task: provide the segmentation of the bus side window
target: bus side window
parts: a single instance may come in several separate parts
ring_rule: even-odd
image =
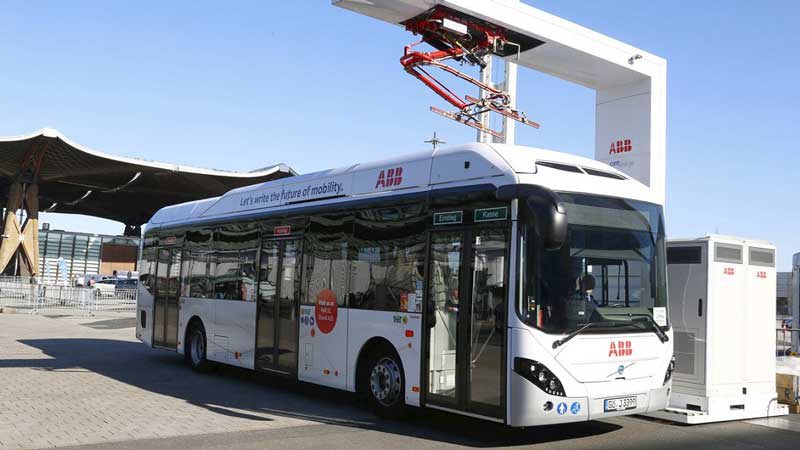
[[[139,264],[140,276],[141,282],[149,294],[154,295],[154,287],[155,267],[156,247],[147,247],[142,249],[142,258]]]
[[[338,306],[342,307],[346,306],[346,298],[349,267],[350,263],[346,257],[346,242],[331,243],[307,242],[304,255],[305,277],[307,287],[302,297],[302,304],[315,305],[318,297],[323,291],[331,290],[336,298]]]
[[[418,205],[401,205],[397,206],[362,210],[355,213],[355,223],[349,249],[351,264],[349,290],[350,307],[359,309],[406,312],[421,312],[422,293],[424,292],[425,240],[425,220]]]
[[[259,233],[256,227],[251,225],[226,225],[216,231],[214,235],[214,294],[214,298],[230,300],[255,301],[255,262],[259,240]]]
[[[425,243],[420,236],[414,235],[405,240],[392,240],[368,242],[363,246],[354,246],[349,289],[350,304],[352,308],[388,311],[421,312],[420,308],[424,277],[424,257]]]
[[[350,263],[347,257],[348,249],[348,240],[352,234],[352,217],[349,213],[310,217],[303,249],[304,278],[302,282],[304,287],[301,299],[302,304],[315,305],[320,294],[324,291],[332,291],[339,307],[346,307],[349,277]]]
[[[184,246],[184,253],[181,272],[183,285],[182,290],[182,296],[187,296],[197,298],[211,298],[213,293],[213,287],[211,279],[213,274],[211,266],[212,246],[212,233],[210,229],[198,229],[187,231]]]

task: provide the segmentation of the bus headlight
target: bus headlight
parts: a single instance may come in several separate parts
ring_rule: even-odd
[[[544,365],[536,361],[519,357],[514,358],[514,371],[518,374],[538,387],[543,391],[551,395],[565,397],[566,395],[559,379]]]
[[[665,376],[663,384],[664,386],[672,377],[672,375],[675,368],[675,356],[673,355],[668,366]]]

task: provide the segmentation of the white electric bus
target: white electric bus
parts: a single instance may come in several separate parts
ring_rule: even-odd
[[[148,346],[177,350],[196,371],[206,371],[218,364],[234,365],[364,394],[377,413],[396,418],[409,406],[440,409],[517,426],[583,421],[664,409],[671,388],[672,345],[666,293],[663,207],[652,202],[649,188],[615,169],[590,159],[522,146],[470,144],[278,180],[233,190],[222,196],[163,208],[148,222],[142,242],[136,336]]]

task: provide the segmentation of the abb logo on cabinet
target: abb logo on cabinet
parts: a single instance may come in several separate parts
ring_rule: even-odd
[[[617,357],[626,356],[631,356],[633,351],[631,341],[619,341],[615,342],[613,340],[610,344],[608,355],[609,357],[614,356],[619,356]]]
[[[725,267],[723,273],[725,275],[734,275],[735,273],[734,268],[732,267]]]
[[[757,272],[756,276],[759,278],[766,279],[767,277],[767,273],[765,272]]]
[[[402,183],[403,177],[402,178],[403,170],[402,166],[385,170],[380,170],[375,187],[376,188],[383,188],[387,187],[398,186]]]
[[[609,154],[615,154],[631,152],[633,148],[631,139],[626,139],[622,140],[612,141],[609,152]]]

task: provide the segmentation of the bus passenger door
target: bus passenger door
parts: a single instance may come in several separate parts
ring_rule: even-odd
[[[297,311],[300,293],[300,239],[289,239],[287,240],[265,240],[262,245],[261,253],[256,328],[255,369],[263,371],[276,371],[289,374],[295,374],[297,369],[298,317]]]
[[[482,228],[472,230],[431,232],[428,277],[428,292],[425,311],[427,326],[427,368],[425,404],[430,406],[463,411],[492,418],[502,418],[505,392],[505,358],[506,332],[505,321],[506,275],[508,231],[502,228]]]
[[[156,272],[156,281],[154,301],[153,346],[177,349],[177,339],[179,314],[179,300],[178,296],[181,252],[180,248],[159,248]]]

